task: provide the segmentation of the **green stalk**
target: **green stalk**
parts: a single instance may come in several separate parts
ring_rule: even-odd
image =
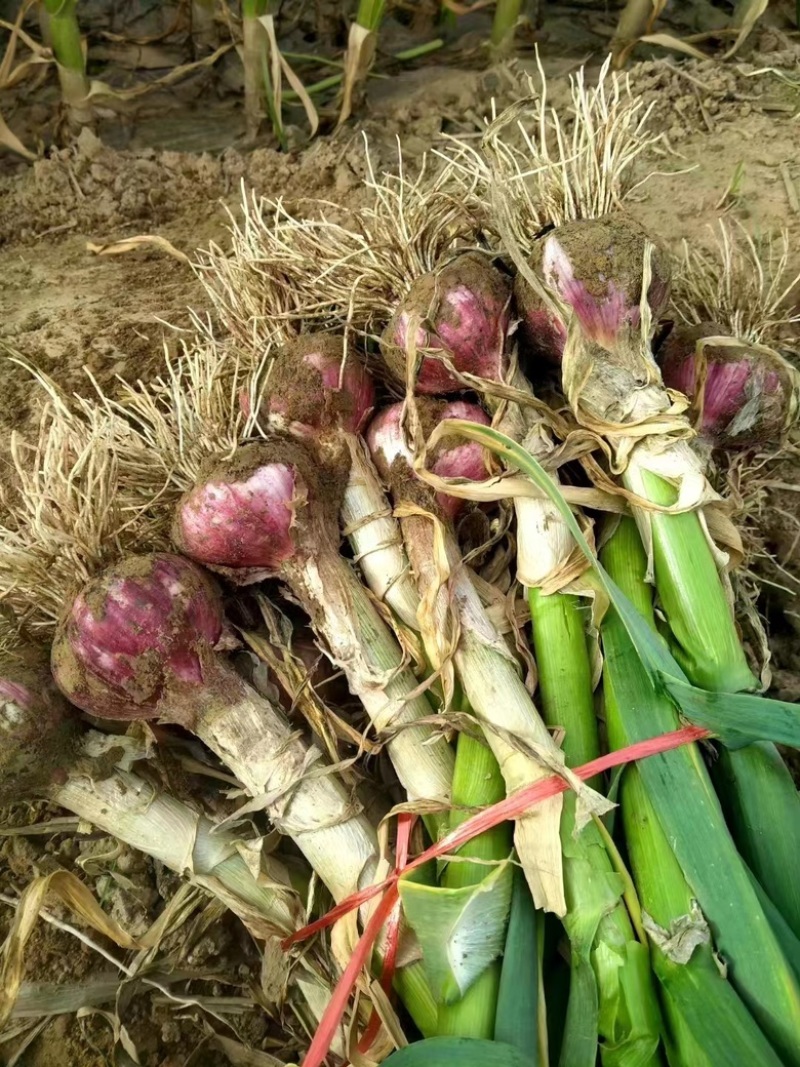
[[[91,124],[93,117],[92,107],[88,100],[89,83],[87,78],[83,45],[76,12],[77,0],[43,0],[48,19],[51,44],[56,61],[63,99],[70,124],[77,127]]]
[[[767,1040],[728,980],[723,977],[709,941],[698,942],[687,961],[682,958],[677,946],[671,950],[653,940],[651,947],[652,967],[662,987],[664,1009],[670,1032],[668,1047],[670,1064],[682,1067],[713,1067],[728,1063],[775,1065],[780,1062]],[[642,901],[648,915],[663,930],[674,930],[680,922],[692,923],[693,902],[692,894],[660,825],[636,767],[632,766],[624,771],[621,786],[621,812],[630,861]],[[612,679],[607,679],[605,689],[609,741],[614,747],[619,742],[615,736],[619,715]]]
[[[697,746],[685,746],[677,750],[641,761],[636,770],[650,804],[684,874],[691,897],[696,900],[710,928],[713,945],[727,965],[731,983],[765,1035],[786,1063],[800,1064],[800,987],[766,916],[746,868],[733,843]],[[614,610],[608,611],[602,627],[606,682],[611,694],[607,715],[611,744],[617,748],[673,730],[679,725],[675,707],[666,695],[654,689]],[[608,573],[655,630],[650,590],[645,582],[646,558],[633,521],[624,518],[603,551],[602,561]],[[646,862],[642,860],[635,872],[645,906],[657,920],[660,913],[669,925],[668,911],[658,911],[645,882]],[[683,983],[688,965],[674,972]],[[736,1058],[727,1062],[763,1062],[758,1059]],[[689,1010],[678,990],[671,995]],[[683,907],[678,900],[677,914],[688,914]],[[628,840],[629,851],[639,843]]]
[[[745,658],[730,606],[726,597],[700,518],[696,512],[669,515],[657,512],[648,512],[652,527],[655,582],[661,606],[666,616],[676,644],[673,654],[691,681],[700,688],[733,692],[756,690],[758,686]],[[642,482],[648,499],[659,505],[673,505],[677,498],[676,489],[648,472],[642,472]]]
[[[659,1014],[650,978],[646,949],[635,938],[621,898],[623,886],[608,856],[601,835],[592,822],[574,839],[575,797],[565,796],[560,831],[555,835],[562,857],[567,913],[565,921],[572,942],[574,988],[569,1048],[565,1049],[563,1062],[571,1067],[594,1067],[600,1026],[612,1063],[614,1049],[627,1042],[629,1052],[635,1047],[644,1057],[641,1062],[658,1062]],[[450,604],[458,605],[460,638],[454,653],[455,670],[504,774],[507,791],[519,787],[532,772],[527,761],[520,761],[520,752],[506,741],[504,731],[541,747],[554,745],[512,661],[502,650],[503,645],[481,605],[460,559],[453,536],[446,534],[444,548],[450,568],[450,589],[442,589],[435,561],[432,521],[413,514],[401,520],[407,550],[424,599],[436,591],[436,628],[445,627]],[[582,625],[570,628],[571,637],[579,639],[586,673],[576,675],[568,665],[575,650],[574,642],[562,664],[555,665],[563,650],[564,633],[553,621],[549,643],[554,655],[545,667],[544,700],[550,695],[560,717],[562,690],[568,715],[578,695],[582,703],[580,730],[573,731],[568,718],[567,731],[575,740],[589,733],[592,753],[598,752],[590,670]],[[584,690],[579,694],[563,690],[564,681],[577,677]],[[559,620],[548,602],[541,615],[547,620]],[[602,990],[598,996],[595,974],[599,976]]]
[[[460,733],[458,740],[452,795],[454,809],[450,814],[448,832],[456,828],[474,814],[475,810],[498,802],[506,796],[505,784],[497,761],[484,741],[472,737],[465,733]],[[480,862],[472,863],[462,860],[448,864],[442,876],[442,884],[454,889],[477,884],[487,875],[487,864],[507,859],[511,851],[511,836],[508,826],[504,825],[495,830],[479,835],[454,853]]]
[[[453,1036],[467,1038],[480,1038],[491,1040],[494,1035],[496,1010],[503,964],[498,960],[489,965],[461,999],[450,1005],[439,1004],[436,1032],[437,1036]]]
[[[505,785],[498,763],[485,743],[462,732],[458,740],[452,794],[454,809],[451,813],[449,829],[454,829],[472,815],[476,809],[493,804],[505,798]],[[495,1021],[502,966],[499,960],[489,965],[461,999],[450,1005],[440,1004],[438,1020],[438,1034],[490,1039],[494,1037]],[[455,853],[461,857],[467,857],[483,862],[471,863],[465,858],[449,863],[443,872],[441,883],[445,888],[459,888],[480,884],[491,869],[490,864],[505,861],[512,849],[510,825],[504,824],[473,839]]]
[[[525,5],[525,0],[497,0],[490,39],[493,50],[500,53],[512,51],[516,27]]]
[[[394,980],[394,987],[423,1037],[436,1037],[438,1023],[437,1004],[431,993],[425,974],[424,965],[419,962],[414,962],[398,970]]]
[[[693,685],[713,691],[730,692],[757,689],[757,681],[749,670],[732,613],[697,514],[664,515],[655,513],[652,520],[655,579],[658,596],[677,646],[674,653]],[[742,855],[795,934],[800,936],[800,797],[788,770],[774,745],[762,742],[735,751],[722,747],[711,773],[735,840]],[[648,498],[659,504],[673,504],[677,495],[671,486],[650,474],[643,475]]]
[[[359,0],[359,4],[356,16],[356,23],[367,31],[374,32],[379,28],[383,18],[385,7],[385,0]]]
[[[662,1062],[659,1053],[661,1018],[651,978],[647,949],[636,937],[622,898],[622,887],[597,826],[591,822],[575,837],[575,795],[565,796],[562,832],[568,911],[563,921],[570,939],[572,959],[572,980],[561,1057],[564,1067],[594,1062],[598,1037],[603,1064],[624,1063],[621,1054],[640,1064]],[[578,597],[558,593],[546,596],[533,587],[528,591],[542,712],[548,725],[564,729],[563,747],[568,766],[577,766],[597,757],[600,750],[583,614]]]
[[[562,746],[568,765],[576,766],[596,758],[600,749],[594,704],[591,667],[587,650],[584,616],[579,597],[568,594],[543,595],[539,589],[529,588],[528,599],[531,612],[533,640],[544,716],[549,725],[557,725],[565,730]],[[586,783],[596,789],[601,782],[595,778]]]

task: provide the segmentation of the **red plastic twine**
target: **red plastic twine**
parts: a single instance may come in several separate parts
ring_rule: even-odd
[[[385,880],[348,897],[320,919],[289,936],[281,943],[285,949],[332,925],[341,917],[379,894],[385,893],[367,924],[347,967],[339,980],[301,1067],[321,1067],[343,1016],[360,971],[368,959],[375,941],[399,900],[397,884],[401,876],[432,860],[452,852],[476,836],[506,821],[518,818],[533,805],[569,790],[569,784],[556,774],[521,790],[475,815],[412,860],[401,865],[401,851],[404,846],[406,859],[410,822],[398,824],[398,868]],[[702,727],[688,726],[610,753],[572,770],[583,781],[610,769],[711,737],[711,732]],[[396,955],[398,918],[394,926],[395,937],[391,953],[391,970],[387,979],[389,952],[385,960],[382,982],[390,983]],[[373,1022],[372,1018],[361,1044],[365,1042]],[[366,1047],[375,1039],[373,1033]]]
[[[390,995],[395,972],[401,923],[401,909],[398,900],[387,923],[386,943],[380,983],[384,993]],[[417,817],[409,813],[401,813],[398,817],[396,852],[396,870],[402,870],[407,864],[411,833]],[[363,1054],[369,1050],[378,1035],[381,1024],[381,1018],[377,1011],[373,1009],[370,1019],[358,1046],[358,1051]]]

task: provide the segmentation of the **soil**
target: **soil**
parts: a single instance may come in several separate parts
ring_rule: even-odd
[[[0,148],[0,347],[38,368],[67,390],[90,391],[86,370],[112,393],[115,376],[150,379],[161,371],[166,322],[188,328],[189,308],[206,309],[206,296],[188,264],[152,244],[122,255],[100,255],[87,249],[142,234],[157,235],[188,255],[213,241],[225,246],[227,211],[237,214],[242,187],[260,194],[326,198],[343,217],[359,201],[366,168],[361,136],[365,134],[376,171],[393,166],[399,136],[408,168],[451,133],[476,139],[493,96],[500,106],[519,95],[521,73],[536,70],[530,54],[510,67],[487,67],[481,45],[487,25],[476,16],[465,21],[466,33],[439,53],[373,82],[356,121],[309,142],[300,123],[288,131],[296,148],[280,152],[265,135],[253,146],[244,145],[235,63],[230,57],[170,88],[104,113],[96,134],[86,131],[65,147],[54,147],[52,77],[19,94],[0,93],[0,113],[25,143],[50,145],[32,165]],[[775,28],[757,29],[744,49],[725,65],[664,51],[631,67],[633,88],[653,108],[649,122],[665,139],[642,167],[654,172],[629,205],[637,220],[667,245],[709,240],[708,227],[722,216],[741,219],[754,234],[788,228],[793,269],[800,272],[800,167],[796,152],[800,96],[800,45],[779,20]],[[20,1040],[0,1042],[0,1062],[36,1067],[89,1066],[133,1062],[122,1046],[129,1039],[143,1067],[213,1066],[232,1062],[208,1042],[212,1030],[278,1055],[263,1015],[254,1009],[220,1017],[203,1007],[181,1005],[141,988],[118,1006],[126,1034],[115,1041],[112,1015],[55,1015],[16,1060]],[[0,838],[0,892],[13,898],[33,877],[57,863],[74,870],[102,895],[120,922],[135,933],[148,927],[178,884],[151,863],[121,853],[102,874],[87,875],[77,863],[88,851],[111,854],[115,843],[76,835],[72,832]],[[587,81],[598,71],[614,19],[604,5],[549,6],[538,40],[553,102],[567,99],[567,75],[588,58]],[[255,951],[234,922],[217,920],[196,943],[183,927],[161,957],[198,971],[194,994],[248,997],[257,969]],[[26,982],[73,982],[109,972],[109,963],[70,934],[40,922],[26,951]],[[798,618],[787,597],[771,587],[762,605],[769,609],[777,695],[800,699],[800,662],[796,649]],[[31,387],[29,372],[16,362],[5,362],[0,377],[0,482],[12,431],[32,432],[43,394]],[[800,492],[782,491],[780,513],[759,513],[760,538],[788,572],[800,577]],[[343,46],[342,22],[328,4],[315,4],[316,32],[326,33],[334,53]],[[0,827],[30,823],[64,813],[18,806],[0,813]],[[797,457],[783,456],[775,481],[797,484]],[[685,4],[689,21],[718,15],[717,7]],[[10,928],[11,908],[0,902],[0,940]],[[124,45],[107,40],[105,47],[121,70]],[[400,26],[388,49],[406,47],[409,28]],[[171,46],[168,38],[156,45],[155,68]],[[81,922],[55,904],[51,910],[78,927]],[[96,938],[122,959],[121,950]]]

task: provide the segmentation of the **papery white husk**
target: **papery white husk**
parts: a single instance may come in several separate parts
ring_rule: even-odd
[[[362,702],[378,735],[388,733],[388,752],[403,786],[411,802],[419,800],[448,804],[454,764],[453,752],[440,733],[430,723],[434,710],[408,664],[401,648],[386,625],[369,594],[344,559],[325,548],[315,559],[309,558],[295,567],[291,583],[295,595],[313,620],[314,627],[325,639],[333,662],[343,670],[351,690]]]
[[[357,562],[369,588],[377,598],[388,606],[405,626],[415,628],[419,601],[399,528],[377,473],[362,441],[354,436],[347,436],[351,462],[348,481],[341,508],[341,516],[344,535],[350,540]]]
[[[574,541],[557,508],[550,500],[535,500],[530,498],[516,497],[514,503],[517,520],[517,578],[527,588],[542,588],[553,576],[562,572],[575,547]]]
[[[417,507],[403,506],[404,537],[423,597],[430,602],[430,624],[436,621],[446,635],[447,647],[470,706],[484,730],[486,740],[498,762],[509,794],[554,773],[566,779],[577,795],[579,826],[593,812],[600,814],[608,810],[608,802],[586,786],[564,764],[564,756],[540,716],[520,676],[518,664],[484,608],[450,531],[433,516]],[[534,807],[515,823],[515,843],[536,905],[562,916],[565,910],[560,829],[561,795]],[[435,644],[431,655],[441,655],[443,647]]]

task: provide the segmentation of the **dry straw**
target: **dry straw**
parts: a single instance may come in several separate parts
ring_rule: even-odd
[[[119,491],[119,463],[120,437],[128,438],[121,421],[99,410],[89,410],[87,420],[70,408],[53,383],[37,372],[36,377],[47,393],[36,444],[29,443],[15,433],[11,442],[11,457],[17,483],[4,499],[5,518],[0,530],[4,548],[0,562],[0,598],[31,631],[50,637],[63,609],[65,598],[73,593],[99,569],[126,552],[145,551],[163,546],[163,541],[150,516],[129,503]]]
[[[528,78],[529,95],[492,118],[484,136],[481,152],[454,141],[454,169],[468,180],[468,192],[477,183],[488,188],[496,211],[499,203],[503,209],[500,221],[511,227],[515,244],[527,255],[541,228],[584,218],[595,218],[619,209],[622,203],[649,175],[638,175],[634,165],[661,140],[647,125],[652,107],[633,96],[629,79],[609,72],[610,59],[602,66],[596,86],[587,86],[584,67],[570,81],[570,106],[563,112],[549,105],[547,80],[539,62],[539,79]]]
[[[213,246],[199,257],[199,274],[225,328],[251,347],[280,340],[285,328],[296,333],[300,327],[332,328],[349,325],[362,333],[377,335],[415,278],[430,271],[456,248],[475,247],[477,226],[460,188],[457,196],[450,166],[433,173],[433,164],[424,162],[414,177],[409,177],[398,147],[398,172],[377,176],[367,148],[366,203],[351,214],[347,226],[333,219],[341,210],[322,201],[296,203],[291,211],[283,201],[242,195],[242,222],[231,221],[231,248],[228,254]]]
[[[721,218],[714,227],[709,227],[713,240],[711,247],[693,244],[684,240],[674,283],[672,302],[677,313],[687,323],[716,322],[737,339],[768,345],[781,342],[789,328],[800,321],[800,313],[792,311],[791,300],[797,297],[800,274],[790,270],[790,245],[788,231],[784,230],[778,235],[769,234],[754,238],[738,220],[732,224]]]

